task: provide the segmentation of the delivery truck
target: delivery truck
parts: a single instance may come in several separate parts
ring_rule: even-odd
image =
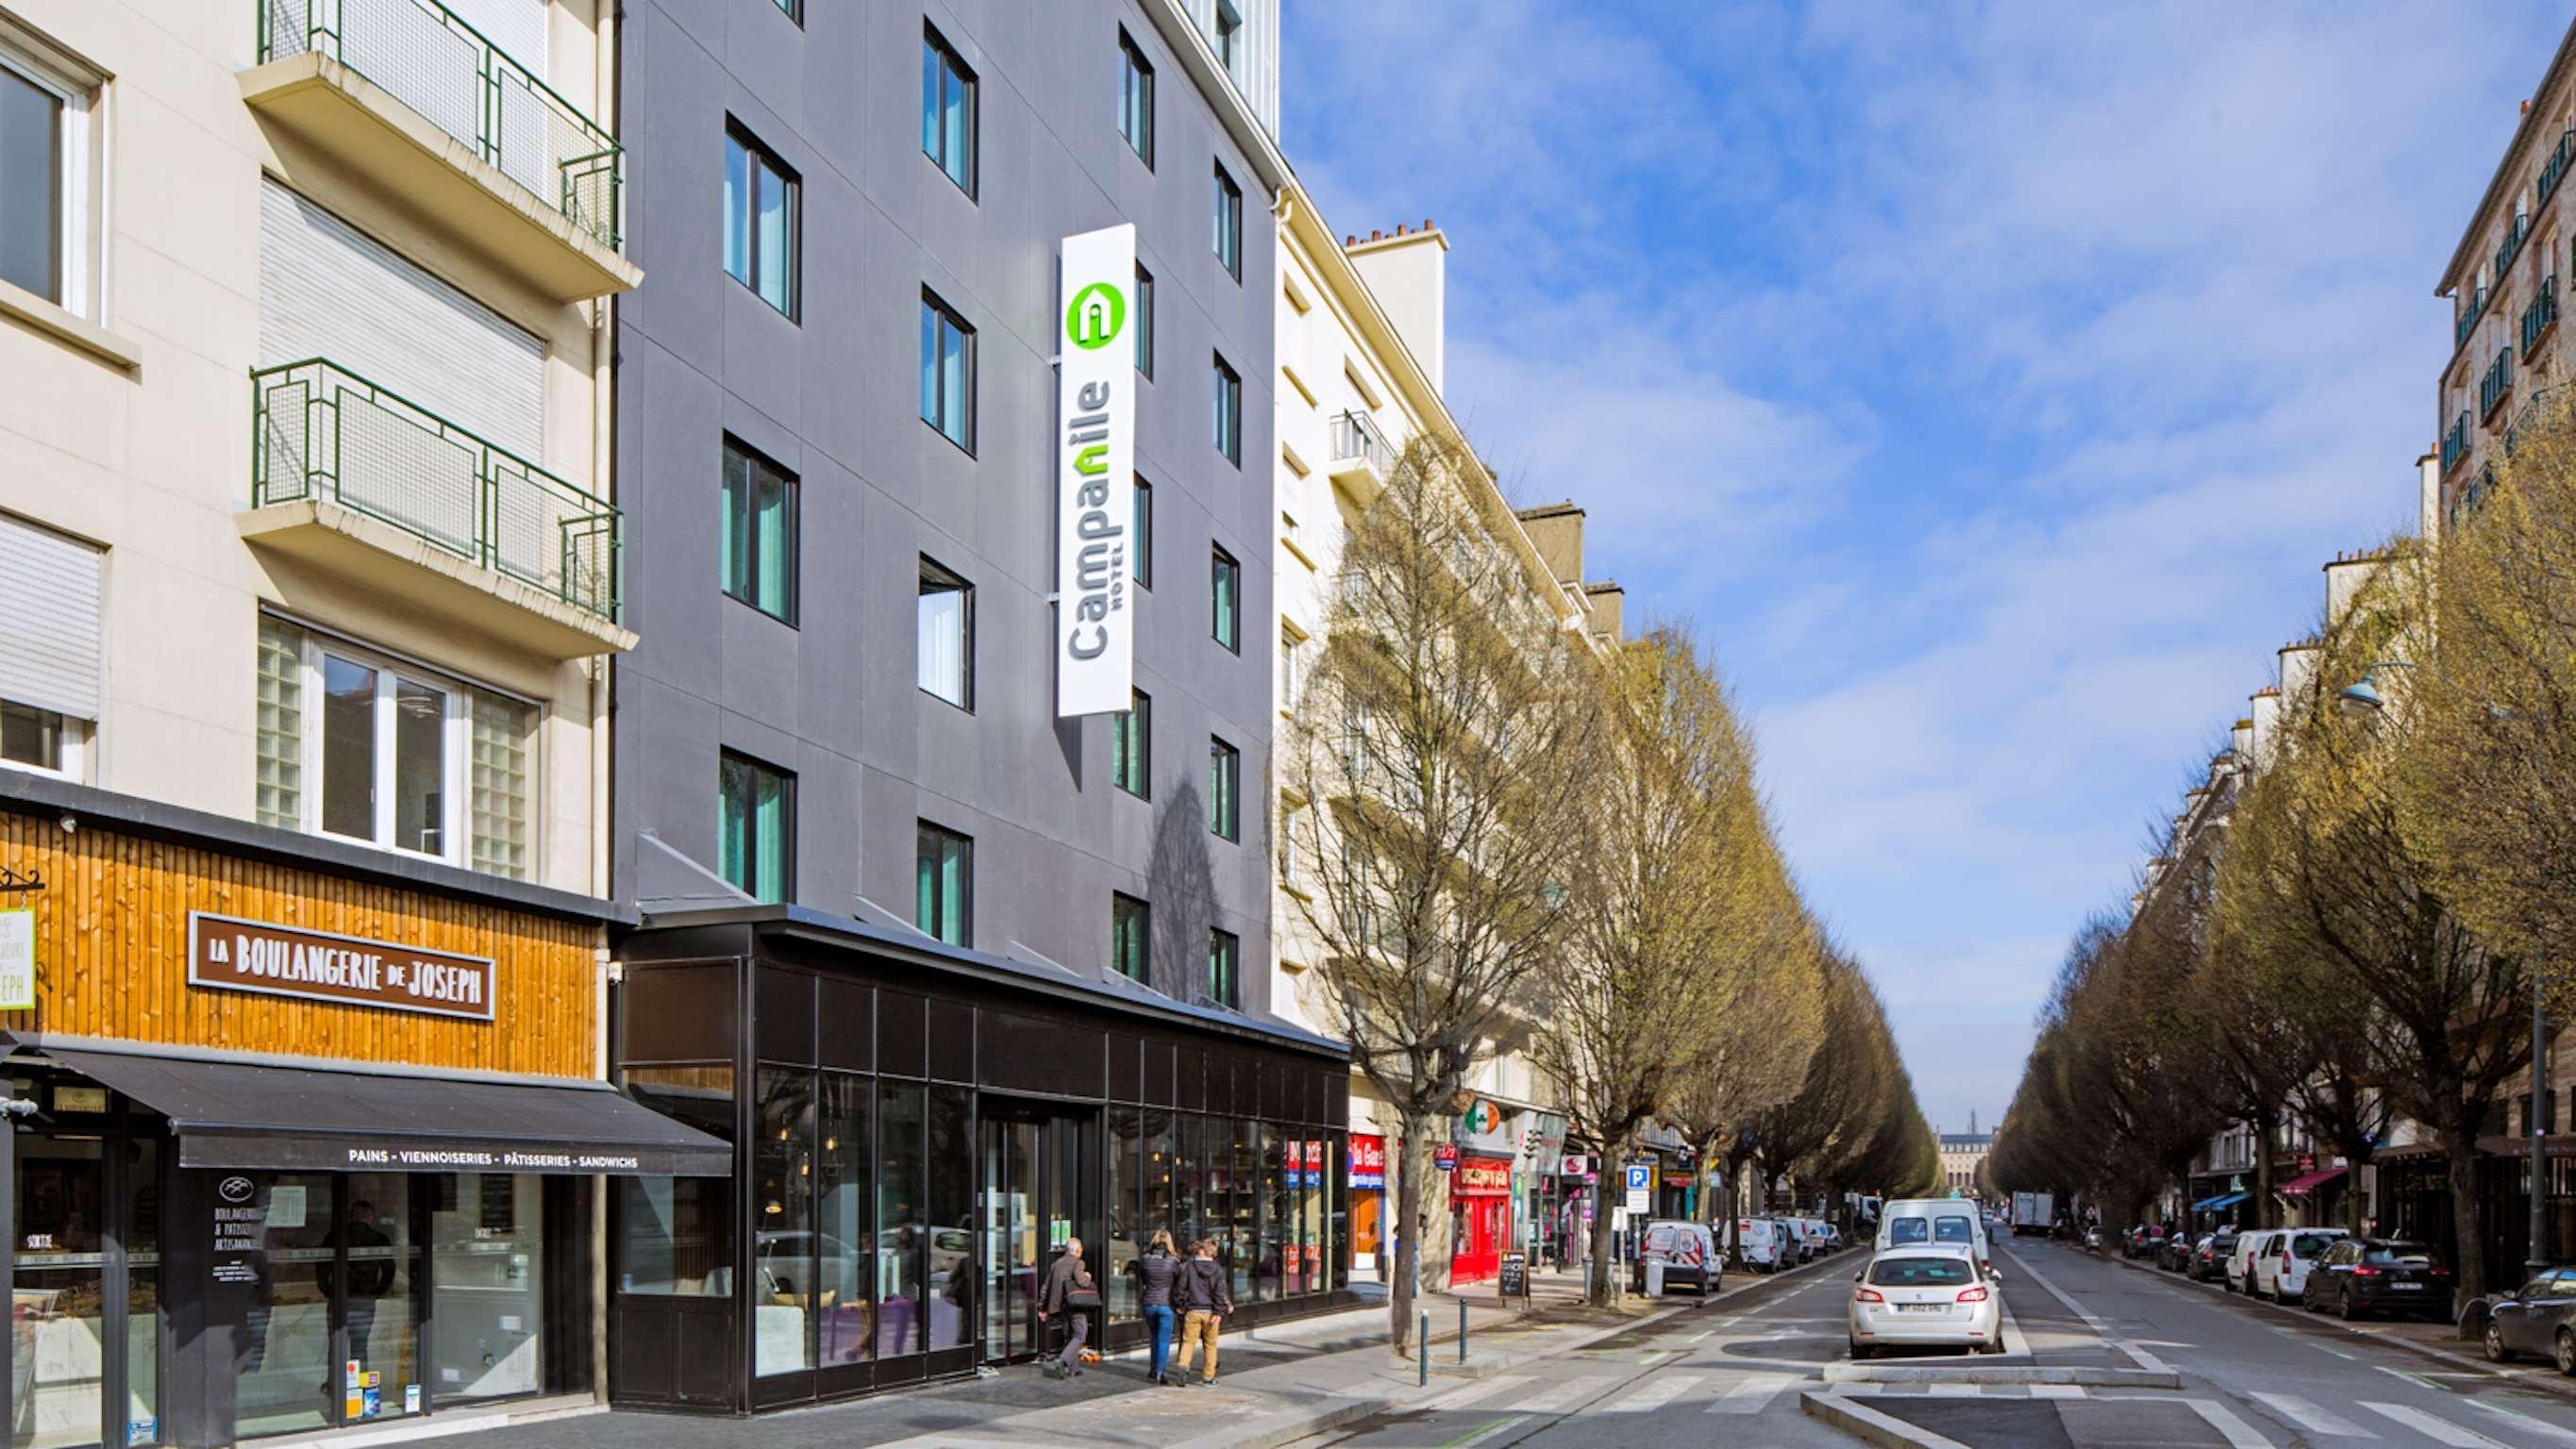
[[[2047,1193],[2017,1192],[2012,1195],[2011,1227],[2014,1237],[2031,1234],[2048,1235],[2054,1224],[2053,1196]]]

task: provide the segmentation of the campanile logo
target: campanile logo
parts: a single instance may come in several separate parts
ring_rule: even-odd
[[[1127,307],[1122,291],[1109,282],[1094,282],[1082,288],[1071,300],[1065,318],[1066,340],[1085,350],[1096,350],[1114,341],[1123,330]]]

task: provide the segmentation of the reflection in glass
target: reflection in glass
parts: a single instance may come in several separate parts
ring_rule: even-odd
[[[754,1367],[760,1377],[811,1368],[816,1259],[813,1225],[814,1073],[807,1068],[762,1068],[758,1074],[758,1100],[753,1154],[755,1230]]]
[[[405,1173],[358,1173],[345,1176],[346,1205],[322,1237],[329,1247],[344,1247],[347,1260],[342,1309],[347,1335],[343,1372],[336,1375],[344,1422],[397,1418],[419,1411],[419,1394],[407,1392],[420,1386],[415,1304],[420,1248],[410,1237],[409,1196],[413,1179]],[[335,1268],[326,1262],[315,1269],[316,1282],[326,1293],[334,1286]],[[345,1371],[347,1361],[356,1363],[359,1377],[351,1381]]]
[[[128,1396],[126,1417],[129,1444],[151,1443],[160,1440],[158,1358],[160,1292],[159,1224],[161,1193],[159,1170],[162,1152],[155,1133],[167,1127],[156,1119],[151,1123],[131,1122],[128,1183],[129,1217],[125,1233],[128,1258],[128,1319],[126,1333]]]
[[[433,855],[443,853],[444,775],[444,731],[447,700],[445,692],[398,677],[395,682],[395,845]]]
[[[337,1214],[330,1174],[253,1174],[259,1219],[241,1235],[261,1244],[253,1258],[258,1274],[243,1332],[244,1350],[236,1387],[238,1432],[245,1438],[320,1428],[332,1424],[342,1365],[335,1360],[328,1287],[336,1256],[330,1237]]]
[[[365,840],[375,840],[375,716],[376,670],[326,653],[323,657],[324,708],[323,712],[321,828],[328,832]]]
[[[14,1193],[20,1238],[15,1260],[13,1329],[17,1395],[11,1444],[41,1449],[102,1443],[99,1378],[103,1368],[103,1265],[101,1229],[106,1203],[101,1143],[18,1131]]]
[[[1146,1109],[1143,1114],[1144,1179],[1137,1231],[1146,1242],[1156,1229],[1169,1228],[1178,1239],[1182,1226],[1176,1219],[1172,1181],[1174,1148],[1172,1112],[1160,1109]]]
[[[864,1361],[874,1356],[870,1288],[874,1275],[875,1235],[872,1228],[873,1186],[869,1131],[870,1080],[841,1073],[824,1073],[821,1082],[817,1164],[820,1238],[816,1281],[821,1302],[816,1361],[823,1366]]]
[[[542,1202],[544,1179],[536,1174],[465,1174],[423,1179],[422,1191],[436,1191],[431,1214],[432,1307],[431,1382],[442,1406],[462,1399],[487,1399],[535,1393],[543,1387],[545,1267]]]
[[[937,1349],[971,1345],[974,1331],[973,1091],[964,1087],[931,1087],[928,1129],[925,1240],[927,1255],[928,1348]]]
[[[1109,1189],[1106,1243],[1095,1255],[1094,1273],[1099,1282],[1110,1320],[1133,1320],[1139,1316],[1139,1283],[1132,1273],[1144,1239],[1136,1219],[1135,1201],[1139,1188],[1142,1143],[1139,1108],[1114,1106],[1108,1109],[1108,1167]],[[1106,1278],[1099,1276],[1102,1265],[1108,1269]]]
[[[1282,1290],[1282,1265],[1289,1244],[1290,1208],[1284,1159],[1294,1140],[1276,1126],[1257,1125],[1255,1138],[1260,1169],[1258,1210],[1262,1236],[1254,1258],[1257,1296],[1265,1302],[1279,1297]]]
[[[621,1293],[717,1297],[731,1296],[732,1204],[735,1185],[731,1178],[628,1177],[619,1179]],[[639,1103],[727,1142],[732,1141],[733,1070],[726,1065],[629,1068],[624,1074],[627,1094]]]
[[[877,1353],[881,1357],[921,1352],[924,1343],[918,1327],[924,1291],[924,1220],[923,1216],[925,1089],[918,1084],[879,1083],[880,1172],[878,1178],[878,1293]]]
[[[1219,1119],[1220,1124],[1230,1127],[1232,1135],[1226,1168],[1225,1223],[1220,1252],[1229,1266],[1231,1291],[1239,1304],[1254,1301],[1254,1262],[1259,1249],[1257,1188],[1259,1155],[1258,1126],[1247,1119]]]

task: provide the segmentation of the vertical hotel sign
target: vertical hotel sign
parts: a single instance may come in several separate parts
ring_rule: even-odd
[[[1133,340],[1134,226],[1125,224],[1065,238],[1061,245],[1063,313],[1059,376],[1057,611],[1055,617],[1056,713],[1059,718],[1123,711],[1131,705],[1133,629],[1130,589],[1136,379]]]

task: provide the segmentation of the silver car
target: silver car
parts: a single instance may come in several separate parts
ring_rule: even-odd
[[[1885,1348],[1952,1347],[1987,1353],[2003,1352],[1999,1282],[1980,1270],[1972,1249],[1930,1246],[1877,1252],[1856,1279],[1848,1310],[1850,1351],[1854,1360],[1869,1359]]]

